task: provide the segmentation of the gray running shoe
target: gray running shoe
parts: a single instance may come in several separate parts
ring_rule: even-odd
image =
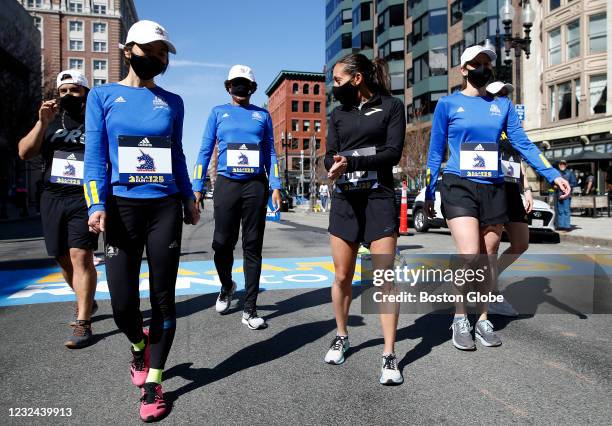
[[[483,346],[492,347],[501,346],[502,342],[500,338],[494,331],[492,323],[488,320],[481,320],[476,323],[475,328],[475,335]]]
[[[90,323],[89,321],[77,321],[75,326],[72,329],[72,334],[65,343],[65,346],[70,349],[79,349],[91,345],[94,341]]]
[[[471,334],[472,328],[466,315],[462,317],[455,317],[451,326],[452,331],[452,339],[453,345],[457,348],[461,350],[475,350],[475,344]]]

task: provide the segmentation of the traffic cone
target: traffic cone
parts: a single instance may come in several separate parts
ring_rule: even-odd
[[[400,226],[399,231],[400,235],[407,235],[408,233],[407,199],[407,185],[406,181],[402,181],[402,191],[400,211]]]

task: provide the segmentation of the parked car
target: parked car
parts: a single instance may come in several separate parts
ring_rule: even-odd
[[[427,217],[424,210],[425,192],[424,187],[415,198],[413,210],[414,228],[417,232],[426,232],[432,228],[447,228],[446,222],[441,212],[440,192],[436,191],[436,199],[434,204],[435,210],[435,218],[431,219]],[[528,224],[531,233],[542,232],[555,232],[554,224],[555,212],[546,202],[540,200],[534,199],[534,204],[533,209],[528,216]]]

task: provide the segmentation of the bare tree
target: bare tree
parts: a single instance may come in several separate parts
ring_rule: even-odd
[[[403,175],[418,180],[422,184],[424,181],[431,130],[431,124],[420,121],[421,112],[419,109],[415,114],[414,125],[407,128],[403,154],[400,163]]]

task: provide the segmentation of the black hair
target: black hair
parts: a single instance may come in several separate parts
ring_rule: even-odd
[[[377,58],[371,61],[365,55],[358,53],[353,53],[345,56],[339,60],[336,64],[343,64],[345,68],[345,72],[354,77],[358,72],[362,75],[366,86],[371,90],[380,94],[387,95],[391,95],[390,86],[390,80],[387,61]]]

